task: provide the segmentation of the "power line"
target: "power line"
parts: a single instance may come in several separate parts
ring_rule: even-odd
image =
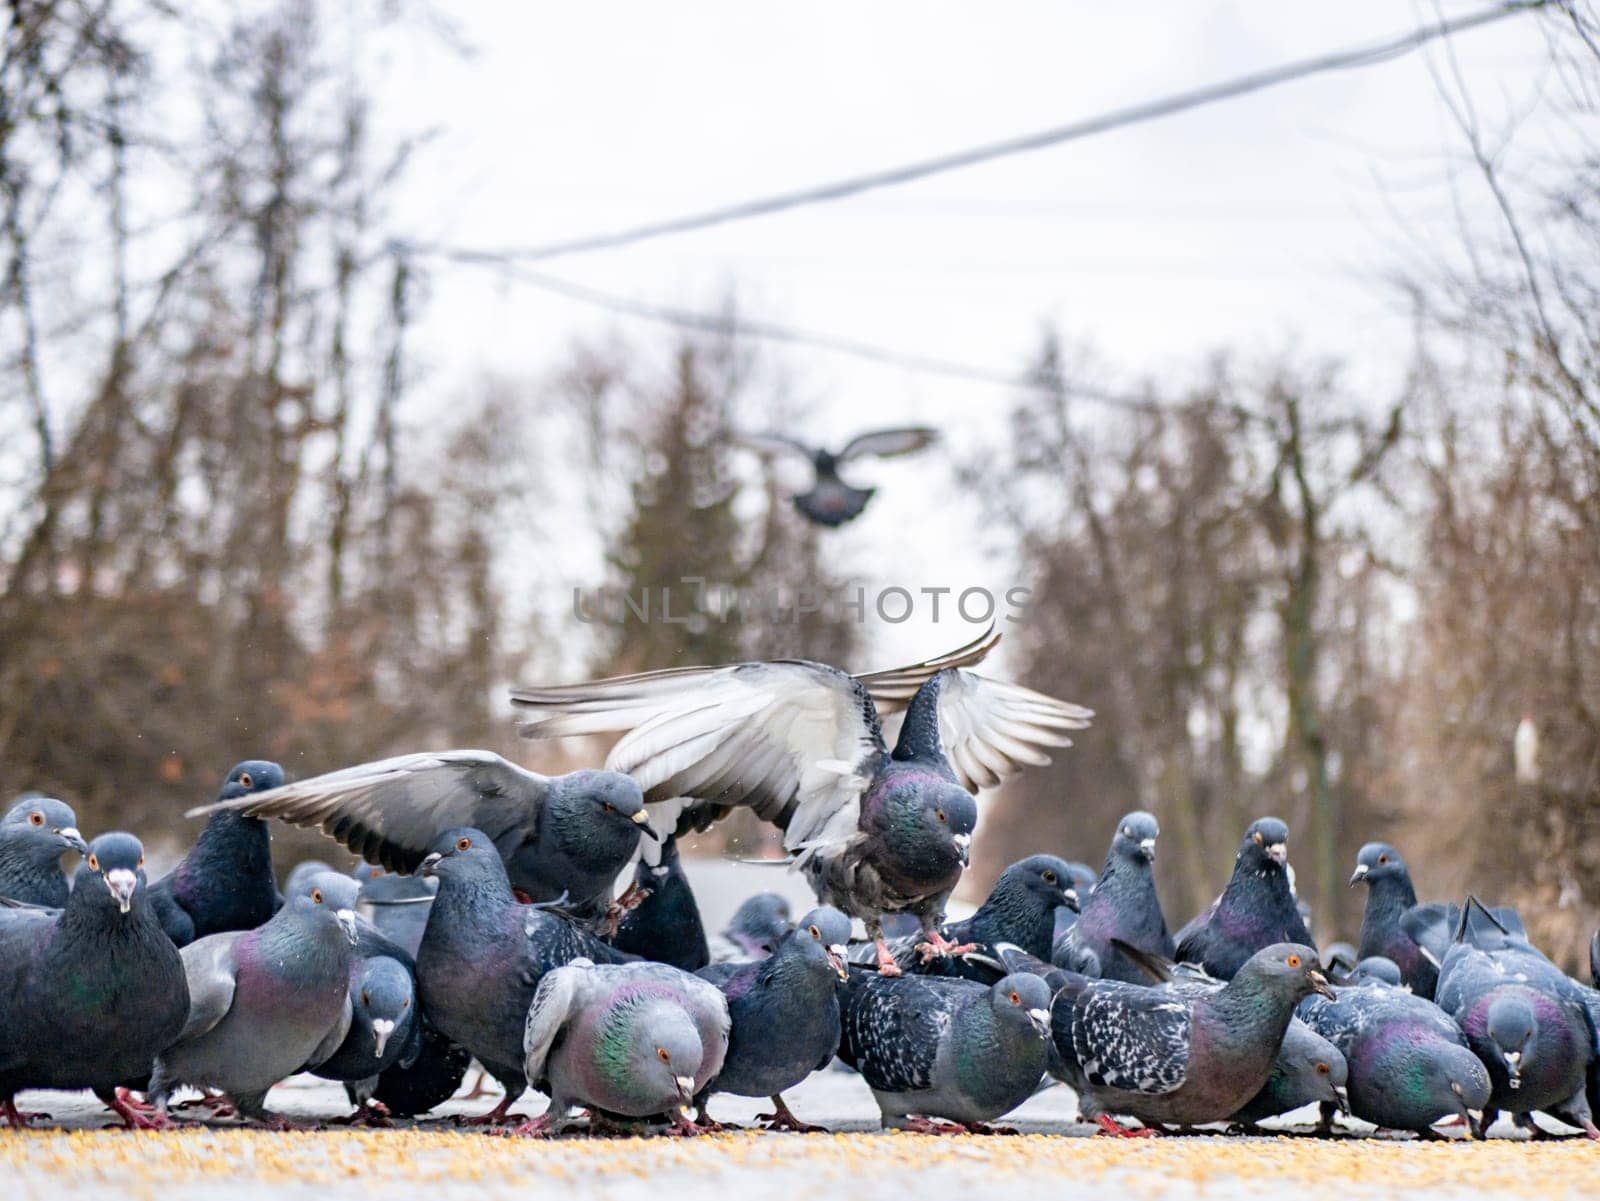
[[[1433,41],[1544,7],[1549,0],[1510,0],[1500,5],[1455,19],[1444,19],[1381,42],[1294,61],[1227,80],[1110,111],[1064,125],[883,170],[613,232],[590,235],[532,247],[483,250],[436,245],[415,245],[413,250],[465,262],[510,259],[531,262],[616,247],[840,199],[1019,154],[1031,152],[1244,95],[1311,75],[1377,64],[1409,53]]]

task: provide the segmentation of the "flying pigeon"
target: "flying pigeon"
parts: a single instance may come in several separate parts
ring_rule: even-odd
[[[0,897],[32,905],[60,908],[66,904],[69,888],[68,879],[61,867],[61,857],[69,850],[83,854],[87,852],[87,845],[78,830],[73,810],[60,800],[37,795],[28,795],[19,799],[0,821]]]
[[[1152,868],[1159,826],[1152,814],[1137,810],[1123,817],[1113,838],[1100,877],[1091,892],[1079,899],[1080,918],[1067,931],[1052,958],[1057,965],[1086,975],[1132,983],[1146,983],[1142,968],[1128,960],[1114,945],[1119,942],[1165,959],[1174,958],[1175,950],[1156,891]]]
[[[1191,928],[1177,940],[1176,957],[1183,962],[1199,964],[1214,978],[1229,979],[1258,949],[1283,942],[1314,946],[1296,902],[1287,869],[1288,828],[1281,820],[1268,817],[1253,822],[1244,835],[1231,878],[1213,910],[1199,926]]]
[[[281,902],[272,870],[270,835],[264,823],[225,808],[213,812],[195,845],[173,871],[152,885],[150,891],[155,910],[173,942],[182,948],[197,939],[224,932],[253,929],[271,918]],[[226,804],[282,785],[283,769],[269,761],[246,761],[232,768],[218,794],[218,804]]]
[[[1392,960],[1399,968],[1404,982],[1416,995],[1432,999],[1437,982],[1437,967],[1400,925],[1401,915],[1417,905],[1417,898],[1406,864],[1396,849],[1388,844],[1375,842],[1362,846],[1349,885],[1365,884],[1369,890],[1357,952],[1360,959],[1377,956]]]
[[[693,972],[705,967],[711,960],[699,907],[681,864],[675,837],[663,841],[659,863],[652,865],[641,859],[636,869],[634,891],[644,899],[623,917],[615,936],[609,940],[618,950]]]
[[[878,947],[880,971],[899,971],[881,935],[880,914],[907,910],[917,915],[927,944],[939,952],[949,946],[938,932],[947,899],[965,868],[977,813],[972,791],[997,784],[1026,765],[1049,762],[1042,748],[1069,745],[1067,732],[1087,725],[1089,710],[961,670],[988,655],[1000,636],[992,630],[949,655],[914,666],[855,677],[817,662],[786,660],[667,670],[566,687],[515,689],[512,700],[525,711],[521,733],[534,738],[625,731],[606,762],[638,779],[654,821],[668,834],[702,829],[741,804],[785,831],[784,844],[822,902],[863,920]],[[906,712],[892,755],[880,727],[881,712]]]
[[[614,880],[638,848],[640,833],[650,834],[639,789],[628,777],[609,771],[579,771],[551,778],[530,772],[484,750],[451,750],[401,756],[312,777],[264,794],[203,808],[196,812],[232,811],[255,818],[274,817],[303,827],[318,827],[356,854],[391,871],[414,873],[441,833],[463,826],[486,833],[504,860],[513,887],[534,903],[561,900],[577,918],[592,921],[621,914],[610,909]]]
[[[91,1090],[132,1129],[159,1129],[166,1121],[130,1103],[121,1089],[144,1082],[158,1053],[182,1031],[190,1006],[182,960],[152,911],[140,840],[126,833],[107,833],[93,840],[61,912],[23,911],[19,920],[0,921],[0,1111],[14,1127],[25,1125],[27,1116],[16,1109],[15,1094],[24,1089]]]
[[[838,1056],[862,1075],[879,1105],[882,1127],[928,1133],[988,1132],[993,1121],[1023,1103],[1035,1091],[1047,1065],[1051,990],[1040,977],[1026,973],[1007,975],[990,987],[969,980],[915,975],[888,977],[858,969],[851,970],[841,1005],[842,1035]]]
[[[739,906],[723,931],[709,942],[712,962],[748,962],[767,957],[793,928],[789,903],[780,893],[762,892],[748,897]]]
[[[783,434],[771,433],[737,435],[739,440],[766,455],[793,453],[808,459],[814,469],[814,481],[810,490],[791,498],[797,510],[814,523],[831,528],[836,528],[858,517],[876,492],[874,488],[858,489],[847,484],[839,477],[838,470],[842,464],[867,457],[894,457],[921,451],[938,440],[938,432],[930,427],[919,426],[884,429],[858,435],[836,454]]]

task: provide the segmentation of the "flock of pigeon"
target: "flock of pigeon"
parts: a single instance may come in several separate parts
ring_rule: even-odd
[[[542,778],[483,750],[409,755],[287,784],[277,764],[248,760],[230,771],[195,845],[168,876],[149,882],[140,840],[118,831],[85,842],[66,804],[26,794],[0,822],[0,1107],[13,1128],[35,1119],[16,1105],[25,1089],[90,1090],[131,1129],[167,1129],[182,1106],[280,1127],[291,1124],[265,1107],[270,1088],[300,1071],[345,1083],[354,1124],[424,1114],[457,1094],[473,1060],[505,1090],[491,1111],[458,1121],[531,1137],[571,1129],[693,1134],[720,1128],[708,1108],[719,1094],[771,1099],[768,1128],[810,1131],[783,1096],[811,1074],[842,1063],[870,1086],[885,1127],[932,1133],[984,1132],[1052,1080],[1075,1089],[1082,1117],[1110,1135],[1132,1136],[1221,1124],[1252,1132],[1263,1119],[1319,1104],[1322,1134],[1342,1111],[1384,1129],[1437,1138],[1444,1122],[1483,1137],[1501,1112],[1538,1137],[1537,1112],[1598,1139],[1600,993],[1569,977],[1531,945],[1512,910],[1417,902],[1404,860],[1385,843],[1363,847],[1351,881],[1370,890],[1359,945],[1315,949],[1287,862],[1288,828],[1274,817],[1250,825],[1221,896],[1174,936],[1152,879],[1157,819],[1136,811],[1119,823],[1100,872],[1041,853],[1011,865],[969,919],[947,923],[944,906],[969,859],[977,792],[1046,757],[1093,716],[1085,709],[969,671],[998,642],[994,631],[940,659],[864,676],[797,660],[672,670],[512,694],[530,738],[619,733],[602,769]],[[788,861],[812,884],[820,905],[795,921],[775,893],[750,897],[721,935],[708,939],[675,843],[742,806],[781,828]],[[276,887],[267,818],[320,828],[366,861],[353,876],[307,862]],[[530,1086],[550,1099],[536,1119],[511,1111]],[[613,886],[637,855],[633,883],[618,897]],[[83,856],[70,883],[60,864],[68,851]]]

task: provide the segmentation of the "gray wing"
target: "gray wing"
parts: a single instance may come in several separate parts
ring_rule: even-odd
[[[580,961],[546,972],[540,982],[526,1017],[523,1042],[525,1076],[531,1082],[542,1082],[545,1078],[545,1068],[548,1057],[560,1032],[573,1012],[581,1005],[581,998],[595,987],[592,973],[597,969],[586,961]]]
[[[234,952],[237,941],[243,932],[234,931],[207,936],[185,946],[180,951],[190,997],[190,1007],[186,1024],[174,1043],[186,1042],[212,1029],[225,1017],[232,1005],[236,983]]]
[[[368,861],[397,872],[414,872],[438,835],[454,827],[472,826],[490,836],[505,859],[536,835],[549,780],[484,750],[454,750],[401,756],[317,776],[262,793],[193,810],[191,816],[226,808],[257,817],[274,817],[296,825],[319,828]]]
[[[735,432],[732,436],[734,440],[765,455],[797,453],[809,460],[813,458],[816,452],[814,448],[800,440],[787,435],[772,431],[754,433]]]
[[[1073,1027],[1073,1046],[1086,1079],[1093,1085],[1130,1093],[1157,1095],[1173,1092],[1186,1081],[1190,1042],[1191,1004],[1167,990],[1133,985],[1101,983],[1080,1003]]]
[[[935,428],[924,426],[914,426],[881,429],[857,435],[835,456],[838,462],[871,456],[891,457],[914,453],[931,445],[939,439],[939,433]]]

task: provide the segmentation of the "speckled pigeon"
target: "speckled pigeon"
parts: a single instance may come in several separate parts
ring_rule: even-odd
[[[851,970],[841,1006],[842,1036],[838,1056],[860,1073],[876,1097],[883,1127],[931,1133],[985,1132],[989,1124],[1022,1103],[1035,1091],[1047,1065],[1050,989],[1040,977],[1025,973],[1005,976],[991,987],[963,979],[920,976],[887,977],[855,968]]]
[[[1479,1113],[1490,1101],[1490,1076],[1451,1017],[1431,1001],[1381,980],[1383,959],[1370,959],[1357,966],[1364,982],[1336,988],[1334,998],[1310,997],[1299,1008],[1300,1017],[1343,1051],[1349,1066],[1348,1090],[1351,1113],[1384,1129],[1413,1131],[1426,1138],[1434,1137],[1431,1127],[1446,1116],[1458,1115],[1475,1130],[1479,1128]]]
[[[1079,897],[1080,918],[1067,932],[1051,957],[1057,965],[1082,974],[1131,983],[1146,983],[1143,969],[1129,961],[1113,944],[1120,942],[1168,960],[1176,953],[1157,894],[1152,868],[1159,827],[1153,815],[1137,810],[1123,817],[1113,838],[1100,877],[1089,895]]]
[[[738,907],[726,927],[708,943],[713,963],[750,962],[767,957],[794,928],[789,903],[781,894],[769,891],[748,896]]]
[[[830,528],[836,528],[858,517],[877,490],[855,488],[840,480],[838,469],[844,463],[869,456],[890,457],[919,452],[938,440],[938,432],[930,427],[916,426],[877,430],[857,435],[837,453],[812,446],[782,433],[740,434],[739,440],[764,454],[797,454],[809,461],[815,474],[810,490],[791,498],[795,508],[813,523]]]
[[[0,896],[26,904],[60,908],[65,905],[69,890],[68,879],[61,866],[62,855],[68,850],[86,854],[87,845],[78,830],[73,810],[60,800],[37,795],[28,795],[18,800],[0,821]]]
[[[194,846],[174,870],[151,886],[152,903],[170,937],[180,948],[202,937],[224,932],[253,929],[270,919],[281,903],[273,873],[269,832],[263,822],[226,809],[212,814]],[[276,763],[251,760],[233,767],[218,793],[218,802],[228,802],[278,787],[283,783],[283,771]]]
[[[522,731],[528,738],[623,732],[606,762],[640,781],[654,821],[667,833],[702,829],[741,804],[784,830],[784,843],[820,900],[864,921],[879,950],[880,971],[899,971],[881,938],[880,914],[903,910],[917,914],[926,941],[937,949],[947,945],[939,932],[947,900],[966,865],[977,808],[971,790],[996,785],[1026,765],[1048,762],[1042,748],[1069,744],[1067,732],[1086,726],[1091,712],[1015,685],[999,683],[961,669],[984,658],[1000,638],[993,629],[969,645],[923,664],[856,677],[820,663],[790,660],[667,670],[579,685],[513,690],[512,699],[524,712]],[[880,727],[880,715],[904,709],[905,717],[892,754]]]
[[[1205,922],[1177,939],[1176,957],[1182,961],[1201,965],[1209,975],[1221,979],[1231,978],[1248,958],[1263,947],[1281,943],[1314,946],[1297,906],[1287,871],[1288,828],[1281,820],[1268,817],[1253,822],[1245,833],[1230,881]]]
[[[351,875],[360,883],[359,912],[382,934],[414,959],[424,933],[438,884],[436,880],[388,872],[378,866],[362,862]]]
[[[1333,1043],[1296,1017],[1289,1024],[1265,1084],[1256,1095],[1231,1117],[1233,1121],[1251,1130],[1262,1121],[1314,1104],[1322,1105],[1325,1119],[1334,1110],[1348,1111],[1348,1066],[1345,1056]]]
[[[480,830],[503,857],[512,886],[531,902],[562,901],[573,915],[588,922],[621,916],[611,908],[614,881],[638,848],[641,832],[651,836],[638,785],[615,771],[581,771],[550,778],[530,772],[484,750],[453,750],[401,756],[305,779],[263,795],[229,803],[226,808],[258,818],[272,817],[305,827],[318,827],[356,854],[391,871],[414,872],[442,833],[461,826]]]
[[[551,1101],[545,1114],[514,1129],[513,1134],[536,1136],[560,1133],[574,1104],[591,1109],[594,1126],[609,1121],[666,1116],[681,1134],[696,1130],[682,1110],[723,1068],[731,1022],[723,994],[711,983],[665,964],[641,961],[601,966],[582,960],[548,972],[540,984],[526,1018],[524,1073]]]
[[[357,932],[354,909],[359,886],[347,876],[321,875],[290,896],[276,915],[257,929],[208,935],[184,947],[181,955],[192,1001],[188,1020],[178,1037],[157,1057],[148,1092],[159,1114],[165,1115],[172,1091],[183,1085],[220,1090],[229,1097],[240,1114],[255,1121],[286,1127],[290,1123],[267,1112],[264,1099],[271,1087],[308,1064],[321,1062],[344,1041],[352,1019],[348,985]]]
[[[667,838],[662,845],[659,862],[653,865],[641,860],[636,869],[633,891],[644,898],[621,919],[616,935],[609,940],[618,950],[693,972],[708,965],[711,958],[697,901],[682,867],[675,838]]]
[[[705,1102],[718,1093],[771,1098],[774,1113],[760,1116],[772,1128],[804,1132],[821,1129],[798,1120],[780,1095],[832,1061],[840,1040],[838,982],[845,977],[844,951],[852,922],[839,910],[823,907],[807,913],[767,960],[745,964],[718,964],[704,969],[699,975],[720,987],[727,1001],[732,1023],[728,1050],[720,1072],[696,1097],[703,1125],[710,1125]]]
[[[505,1088],[505,1096],[490,1113],[463,1121],[473,1124],[494,1124],[510,1120],[509,1109],[528,1087],[522,1070],[524,1029],[529,1008],[541,980],[551,970],[581,957],[600,963],[616,963],[628,958],[557,911],[518,903],[495,844],[480,831],[465,828],[444,832],[419,867],[424,875],[438,878],[439,888],[416,960],[418,991],[424,1013],[438,1032],[473,1055]]]
[[[182,1029],[189,1010],[189,995],[178,950],[163,931],[151,907],[140,840],[123,832],[96,837],[75,876],[75,885],[59,914],[32,910],[0,923],[0,1111],[14,1127],[26,1123],[13,1100],[20,1089],[90,1089],[131,1128],[158,1128],[166,1123],[129,1104],[119,1089],[142,1083],[157,1055]]]
[[[1437,967],[1399,924],[1402,915],[1417,904],[1417,897],[1406,864],[1396,849],[1389,844],[1374,842],[1361,847],[1350,882],[1351,886],[1364,883],[1369,890],[1357,950],[1359,958],[1381,956],[1394,962],[1400,969],[1404,983],[1417,995],[1431,1000],[1437,984]]]
[[[1052,1006],[1052,1038],[1079,1096],[1081,1112],[1111,1134],[1153,1133],[1157,1124],[1198,1125],[1226,1120],[1254,1097],[1266,1083],[1297,1002],[1313,992],[1333,995],[1319,968],[1314,949],[1306,945],[1278,943],[1254,953],[1222,988],[1154,988],[1063,973],[1065,981]],[[1112,1115],[1129,1115],[1145,1123],[1145,1131],[1132,1131],[1120,1125]]]

